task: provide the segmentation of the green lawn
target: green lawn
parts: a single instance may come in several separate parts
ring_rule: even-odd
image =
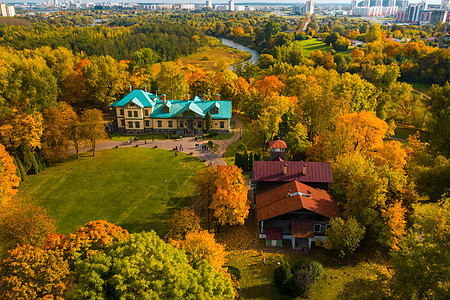
[[[243,153],[247,147],[247,151],[261,152],[262,148],[262,141],[258,138],[256,136],[251,130],[249,123],[251,121],[241,119],[243,124],[242,133],[237,132],[241,138],[237,140],[228,146],[223,156],[223,160],[229,165],[234,165],[235,156],[236,152]]]
[[[411,135],[414,135],[417,131],[417,129],[409,127],[403,126],[397,126],[395,130],[394,131],[394,137],[407,140],[406,139]],[[420,131],[420,141],[423,142],[428,142],[427,134],[428,133],[424,131]]]
[[[432,85],[430,84],[422,83],[410,82],[406,82],[412,85],[414,89],[418,91],[427,95],[429,95],[429,90],[430,90]]]
[[[228,264],[237,267],[241,270],[241,289],[244,299],[277,299],[272,286],[272,279],[274,270],[278,262],[282,259],[288,260],[292,264],[297,261],[303,259],[311,259],[316,260],[322,263],[324,267],[324,276],[313,285],[308,295],[308,299],[350,299],[359,297],[358,299],[373,299],[370,296],[360,297],[369,292],[363,290],[363,286],[359,283],[374,277],[377,271],[387,272],[386,267],[378,263],[371,261],[361,261],[354,264],[346,265],[345,260],[338,259],[332,254],[322,248],[314,248],[313,255],[288,254],[268,253],[264,253],[266,260],[266,264],[262,264],[262,257],[260,253],[252,250],[246,251],[234,251],[229,254],[228,259]]]
[[[98,151],[95,158],[86,153],[78,160],[74,159],[50,167],[37,175],[29,176],[19,189],[20,193],[33,199],[46,208],[55,219],[58,233],[68,234],[91,220],[104,219],[134,232],[153,229],[159,234],[165,234],[168,228],[165,221],[170,217],[174,209],[192,204],[194,193],[190,178],[196,171],[205,165],[195,157],[180,153],[175,157],[174,152],[160,149],[132,147]]]
[[[179,139],[179,135],[174,134],[170,136],[170,135],[163,133],[157,133],[138,135],[121,134],[117,133],[112,133],[111,132],[110,137],[112,141],[126,141],[130,138],[136,137],[140,140],[151,140],[153,139],[158,140],[175,139]]]
[[[300,41],[302,48],[303,54],[305,57],[309,57],[310,53],[316,51],[320,50],[325,53],[331,51],[331,47],[326,45],[324,42],[316,40],[317,39],[309,39]]]

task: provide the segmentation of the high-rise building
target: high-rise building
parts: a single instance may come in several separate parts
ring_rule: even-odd
[[[211,8],[212,10],[212,0],[206,0],[206,6],[207,8]]]
[[[234,5],[234,0],[229,0],[229,9],[230,11],[234,11],[235,10]]]
[[[441,5],[441,9],[445,9],[444,10],[450,9],[449,0],[442,0]]]
[[[314,14],[314,0],[307,0],[306,3],[306,13],[310,13],[308,14],[312,15]]]
[[[0,16],[7,16],[7,9],[6,4],[4,4],[0,3]]]

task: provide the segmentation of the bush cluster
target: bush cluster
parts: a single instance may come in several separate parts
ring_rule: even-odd
[[[274,286],[278,293],[295,297],[305,297],[310,289],[314,281],[320,278],[323,274],[323,266],[318,262],[310,260],[302,260],[295,263],[293,267],[290,266],[289,262],[282,260],[280,264],[276,268],[274,272],[273,282]]]

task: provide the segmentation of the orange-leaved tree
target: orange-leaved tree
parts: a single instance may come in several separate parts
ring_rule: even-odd
[[[3,208],[9,201],[10,197],[16,194],[20,179],[17,175],[16,171],[17,167],[14,164],[13,159],[6,150],[4,146],[0,143],[0,206]]]
[[[13,250],[9,251],[8,255],[0,264],[0,298],[5,300],[22,299],[63,299],[64,292],[72,285],[72,279],[70,272],[69,264],[66,262],[58,251],[46,250],[28,245],[23,246],[19,246]]]
[[[214,210],[214,217],[216,217],[221,225],[227,224],[236,225],[236,224],[243,225],[248,215],[250,206],[247,197],[247,188],[245,187],[242,172],[237,166],[217,166],[217,178],[215,185],[217,189],[213,196],[213,200],[211,203],[210,208]]]
[[[74,261],[81,255],[85,256],[88,251],[104,251],[107,247],[116,242],[119,242],[127,240],[129,235],[128,231],[118,226],[103,220],[97,220],[95,221],[91,221],[76,230],[74,234],[69,234],[68,236],[53,234],[48,236],[44,249],[57,250],[62,250],[69,261]]]
[[[96,109],[89,109],[85,110],[81,116],[81,122],[84,133],[84,137],[89,141],[93,152],[93,156],[95,156],[95,152],[97,143],[102,139],[106,138],[105,127],[102,118],[102,114],[100,110]]]

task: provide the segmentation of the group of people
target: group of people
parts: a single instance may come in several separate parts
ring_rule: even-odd
[[[208,145],[203,143],[204,144],[197,143],[195,144],[196,148],[200,149],[198,148],[201,148],[203,150],[209,150],[209,146]]]

